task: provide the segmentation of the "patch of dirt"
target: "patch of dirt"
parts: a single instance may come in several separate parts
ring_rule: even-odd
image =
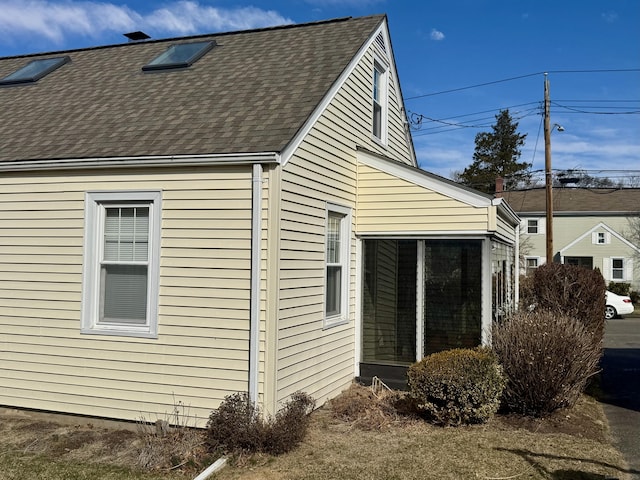
[[[601,443],[606,443],[610,441],[608,425],[605,419],[602,408],[598,402],[584,394],[573,408],[559,410],[546,417],[540,418],[509,414],[496,415],[491,423],[499,428],[510,429],[522,429],[543,434],[550,433],[559,433],[597,441]]]
[[[43,413],[32,416],[26,411],[0,411],[0,446],[7,450],[13,450],[19,453],[51,456],[57,458],[89,463],[100,463],[133,469],[144,469],[150,471],[177,471],[182,469],[187,478],[191,478],[194,471],[199,471],[202,466],[195,460],[205,456],[202,450],[204,431],[186,428],[171,428],[161,437],[154,434],[156,428],[139,428],[137,432],[129,428],[120,428],[97,427],[90,423],[80,423],[73,425],[63,424],[41,420]]]

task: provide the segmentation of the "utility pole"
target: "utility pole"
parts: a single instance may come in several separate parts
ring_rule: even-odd
[[[545,175],[546,197],[546,263],[550,265],[553,261],[553,198],[551,156],[551,148],[550,107],[550,101],[549,82],[546,71],[544,74],[544,130],[545,152]]]

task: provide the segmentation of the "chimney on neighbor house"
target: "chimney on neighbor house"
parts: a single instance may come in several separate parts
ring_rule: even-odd
[[[503,193],[504,180],[501,176],[496,178],[495,187],[495,197],[497,198],[501,198]]]
[[[122,34],[129,39],[129,42],[138,42],[146,40],[152,37],[150,37],[150,36],[145,33],[141,31],[137,31],[133,32]]]

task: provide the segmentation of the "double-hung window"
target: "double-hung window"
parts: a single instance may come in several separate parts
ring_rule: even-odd
[[[539,226],[538,219],[527,219],[527,233],[530,234],[538,234],[539,232]]]
[[[611,274],[612,280],[625,280],[625,267],[623,258],[611,258]]]
[[[348,321],[349,272],[350,220],[350,212],[348,208],[330,204],[327,208],[326,229],[326,267],[325,290],[325,326],[330,326]]]
[[[85,236],[82,329],[82,333],[95,333],[154,337],[157,333],[157,312],[161,194],[156,191],[120,192],[88,192],[85,201]]]
[[[374,138],[383,143],[387,142],[387,100],[388,78],[388,68],[384,66],[380,61],[374,61],[373,80],[372,102],[373,114],[372,122],[373,128],[372,132]]]

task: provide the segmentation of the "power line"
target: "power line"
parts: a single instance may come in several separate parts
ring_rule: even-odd
[[[405,98],[405,100],[410,100],[432,96],[460,91],[469,89],[474,88],[496,84],[520,79],[535,76],[540,75],[540,71],[535,73],[504,79],[483,83],[469,86],[446,90],[427,94],[410,97]]]
[[[419,136],[437,133],[452,130],[464,128],[486,128],[492,126],[495,121],[495,116],[475,118],[466,122],[450,122],[449,120],[477,115],[484,113],[507,110],[519,106],[536,105],[536,107],[519,111],[511,112],[513,121],[518,121],[531,115],[539,113],[540,106],[540,102],[528,102],[528,103],[516,105],[516,106],[487,110],[479,112],[448,117],[440,119],[431,118],[425,115],[414,112],[408,112],[412,126],[420,133],[413,133],[414,136]],[[424,120],[443,125],[422,129]],[[477,123],[485,121],[491,121],[488,123]],[[450,129],[444,129],[447,127],[455,127]]]
[[[560,103],[554,101],[551,102],[554,106],[568,110],[575,113],[591,114],[600,115],[620,115],[639,114],[640,110],[627,111],[623,112],[599,112],[582,110],[582,109],[560,104]],[[587,108],[586,106],[581,108]],[[593,108],[598,108],[596,107],[590,107]]]
[[[501,83],[522,79],[545,74],[546,73],[556,73],[560,74],[577,73],[613,73],[636,72],[640,72],[640,68],[636,68],[632,69],[602,69],[580,70],[551,70],[544,72],[538,72],[512,77],[468,86],[451,89],[405,98],[404,100],[406,101],[449,93]]]

